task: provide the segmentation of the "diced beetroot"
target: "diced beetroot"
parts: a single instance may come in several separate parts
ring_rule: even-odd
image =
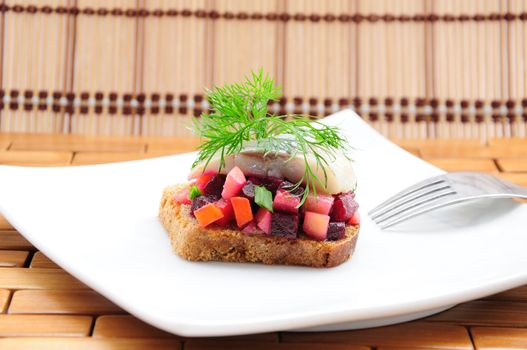
[[[354,212],[353,216],[349,219],[347,223],[350,225],[359,225],[361,220],[359,211],[358,210]]]
[[[206,196],[203,195],[196,197],[192,200],[191,205],[191,213],[192,213],[196,210],[208,204],[213,203],[214,203],[219,200],[219,197],[215,196]]]
[[[221,197],[215,204],[222,212],[224,216],[214,223],[218,224],[220,226],[225,227],[229,226],[231,222],[232,222],[234,218],[234,214],[232,206],[230,200],[225,200]]]
[[[268,210],[264,208],[259,208],[255,216],[256,223],[258,228],[265,232],[266,234],[270,234],[271,230],[271,212]]]
[[[300,186],[292,190],[295,186],[296,185],[286,180],[283,180],[280,184],[278,188],[278,190],[280,189],[284,189],[296,196],[301,196],[304,191],[304,188]]]
[[[210,195],[221,196],[226,178],[226,176],[222,174],[216,174],[210,178],[203,188],[202,192],[206,195]]]
[[[251,176],[248,180],[252,182],[254,185],[263,186],[267,189],[273,193],[275,192],[283,181],[284,180],[274,177],[264,177],[266,178]]]
[[[303,229],[304,233],[308,236],[316,240],[322,241],[326,239],[330,217],[328,215],[316,213],[310,211],[306,211],[304,216]]]
[[[213,173],[208,172],[201,175],[200,176],[196,181],[195,185],[197,186],[202,193],[204,193],[204,189],[208,182],[213,178],[215,174]]]
[[[338,240],[344,238],[345,234],[345,223],[343,222],[330,222],[328,226],[327,239],[333,241]]]
[[[252,202],[254,201],[254,197],[255,195],[254,191],[255,185],[251,180],[248,180],[244,186],[243,185],[242,192],[243,196],[247,198]]]
[[[191,204],[191,201],[189,197],[189,187],[187,186],[175,193],[173,200],[177,203],[182,204]]]
[[[317,194],[317,196],[309,194],[304,205],[306,211],[309,211],[321,214],[329,215],[333,205],[334,199],[332,195],[327,195]]]
[[[284,189],[279,189],[276,193],[273,203],[273,209],[293,214],[298,214],[298,209],[297,207],[300,203],[301,198],[298,196],[292,194]]]
[[[286,238],[293,239],[297,237],[298,229],[298,215],[285,214],[281,213],[273,213],[271,216],[271,223],[270,234],[276,236],[284,237]]]
[[[247,179],[247,181],[249,181],[253,183],[255,185],[263,185],[265,181],[265,178],[254,176],[249,176]]]
[[[354,214],[358,207],[358,203],[355,201],[351,192],[347,192],[336,196],[333,206],[333,210],[331,216],[331,221],[341,222],[345,222],[349,220]]]
[[[239,194],[246,182],[246,179],[243,173],[239,167],[234,167],[228,172],[222,193],[222,197],[225,199],[229,199]]]
[[[253,234],[257,231],[257,227],[255,223],[254,222],[250,222],[249,224],[242,229],[243,232],[249,234]]]

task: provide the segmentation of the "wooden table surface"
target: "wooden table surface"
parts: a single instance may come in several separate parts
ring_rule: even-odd
[[[398,325],[365,330],[323,333],[295,333],[283,332],[224,338],[192,339],[179,337],[165,333],[141,322],[81,283],[50,261],[26,240],[4,219],[0,217],[0,349],[51,349],[178,349],[264,349],[268,348],[289,349],[362,349],[462,349],[527,348],[527,285],[486,298],[462,304],[442,313],[425,319]],[[197,143],[195,139],[138,138],[126,137],[88,137],[57,135],[0,134],[0,163],[33,166],[57,166],[91,164],[152,157],[193,150]],[[440,141],[401,141],[397,143],[420,157],[446,170],[473,170],[489,172],[527,186],[527,140],[513,139],[509,140],[490,140],[485,146],[477,141],[458,140]]]

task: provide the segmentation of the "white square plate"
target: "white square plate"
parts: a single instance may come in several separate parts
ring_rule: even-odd
[[[348,109],[324,120],[328,123],[340,126],[356,149],[353,155],[359,184],[357,197],[363,219],[356,252],[351,260],[335,268],[321,269],[251,264],[187,262],[172,253],[169,241],[157,218],[158,204],[164,186],[184,181],[195,154],[190,154],[115,164],[65,168],[44,168],[0,167],[0,211],[30,242],[71,274],[134,315],[164,330],[186,336],[217,336],[316,327],[320,329],[356,328],[396,322],[425,315],[449,306],[527,283],[527,233],[525,227],[527,207],[508,200],[485,201],[433,213],[389,231],[380,231],[367,217],[366,212],[382,200],[407,186],[441,171],[395,146],[378,134]]]

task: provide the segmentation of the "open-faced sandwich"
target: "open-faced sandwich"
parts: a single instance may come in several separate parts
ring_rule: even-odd
[[[280,97],[280,89],[260,71],[251,75],[244,83],[218,87],[208,92],[208,99],[211,105],[211,112],[196,119],[195,132],[204,140],[190,172],[188,182],[166,188],[162,197],[159,215],[161,222],[168,232],[174,251],[182,257],[194,261],[260,262],[267,264],[284,264],[326,267],[339,265],[350,257],[355,247],[359,230],[358,204],[355,200],[356,179],[352,167],[347,140],[339,133],[338,129],[300,116],[276,116],[268,112],[268,103]]]

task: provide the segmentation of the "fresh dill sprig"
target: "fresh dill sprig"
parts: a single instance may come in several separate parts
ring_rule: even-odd
[[[298,115],[277,116],[268,112],[267,108],[269,101],[276,101],[281,95],[281,89],[261,70],[254,72],[243,82],[207,90],[207,97],[211,107],[211,112],[202,114],[200,118],[196,118],[194,122],[194,130],[197,135],[205,140],[199,148],[198,156],[194,163],[193,168],[204,161],[206,167],[212,159],[219,156],[220,162],[219,171],[225,166],[225,156],[241,152],[245,144],[250,141],[256,141],[266,155],[276,154],[286,152],[290,155],[290,160],[300,154],[305,163],[305,171],[301,179],[288,190],[292,191],[305,184],[300,205],[304,203],[309,193],[313,192],[316,196],[316,184],[327,188],[327,176],[326,169],[335,158],[337,152],[342,151],[346,155],[349,148],[347,141],[339,132],[336,127],[328,126],[316,121],[308,121],[304,116]],[[310,156],[315,160],[316,168],[312,170],[309,160]],[[324,175],[322,179],[315,173],[321,168]]]

